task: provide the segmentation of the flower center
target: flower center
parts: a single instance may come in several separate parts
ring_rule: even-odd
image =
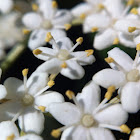
[[[95,121],[92,115],[88,114],[85,114],[82,118],[82,120],[81,121],[83,126],[88,128],[93,126],[95,122]]]
[[[25,106],[29,106],[33,104],[34,102],[34,97],[33,96],[29,94],[25,94],[22,99],[22,104]]]
[[[131,71],[127,73],[126,77],[128,81],[134,82],[138,81],[140,77],[139,72],[137,69],[135,69],[131,70]]]
[[[63,61],[68,60],[70,55],[68,51],[64,49],[63,49],[59,51],[58,58],[59,59]]]
[[[44,20],[42,24],[42,27],[46,29],[51,29],[53,25],[52,24],[50,20]]]

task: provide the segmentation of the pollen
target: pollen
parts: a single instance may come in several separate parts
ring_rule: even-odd
[[[120,128],[124,134],[125,133],[130,134],[131,130],[130,129],[127,125],[124,124],[120,126]]]
[[[23,76],[27,76],[29,69],[24,69],[23,71],[22,69],[22,74]]]
[[[8,140],[14,140],[15,136],[14,134],[13,134],[9,136],[5,139]]]
[[[113,92],[115,92],[115,86],[110,86],[107,90],[106,95],[105,93],[105,97],[107,100],[111,100],[110,99],[112,96]]]
[[[108,58],[105,58],[105,60],[107,63],[111,63],[114,62],[114,59],[110,57],[106,57]]]
[[[37,4],[33,3],[32,5],[32,9],[33,11],[37,11],[39,7],[38,6]]]
[[[80,15],[80,19],[85,19],[86,15],[87,14],[83,13]]]
[[[69,90],[67,90],[65,94],[66,94],[67,97],[71,100],[75,94],[73,91]]]
[[[104,9],[104,5],[100,3],[99,5],[98,3],[98,8],[100,9]]]
[[[57,8],[58,6],[57,2],[56,1],[52,1],[52,6],[53,8]]]
[[[51,42],[50,41],[53,37],[49,31],[46,36],[46,37],[45,41],[47,42]]]
[[[46,107],[44,106],[38,106],[38,110],[39,109],[43,112],[45,112]]]
[[[98,31],[98,27],[93,27],[91,30],[91,32],[97,32]]]
[[[38,55],[42,53],[43,52],[39,49],[35,49],[34,51],[33,49],[33,54],[36,55]]]
[[[131,33],[135,31],[136,29],[136,27],[128,27],[128,31]]]
[[[67,68],[67,63],[65,62],[61,64],[61,68]]]
[[[136,15],[138,15],[138,11],[137,8],[134,8],[129,12]]]
[[[55,85],[55,82],[52,80],[51,79],[48,83],[48,86],[51,87]]]
[[[113,42],[113,45],[115,45],[119,44],[119,39],[117,38],[115,38]]]
[[[94,50],[90,49],[89,50],[85,50],[86,54],[87,52],[87,57],[88,57],[94,53]]]
[[[64,24],[65,28],[66,31],[70,29],[71,28],[71,24]]]
[[[137,43],[136,50],[139,51],[140,51],[140,42],[138,45]]]
[[[30,32],[30,30],[26,29],[22,29],[22,33],[25,35],[29,34]]]
[[[52,130],[51,135],[55,138],[56,138],[60,137],[61,133],[62,132],[58,129],[54,130]]]
[[[79,37],[76,41],[78,43],[82,44],[83,40],[83,37]]]
[[[132,6],[134,4],[134,0],[130,0],[127,2],[127,6]]]

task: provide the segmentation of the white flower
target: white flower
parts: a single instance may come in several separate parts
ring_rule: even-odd
[[[7,13],[11,11],[13,7],[13,0],[1,0],[0,3],[0,12],[5,13]]]
[[[58,10],[57,8],[57,4],[55,1],[49,0],[43,0],[39,2],[38,12],[32,12],[28,13],[23,16],[22,20],[24,24],[29,30],[33,30],[33,31],[30,37],[29,42],[28,44],[30,49],[32,50],[36,48],[45,43],[45,36],[47,32],[51,32],[53,35],[55,39],[57,39],[66,36],[66,33],[62,30],[64,29],[68,30],[69,29],[71,25],[69,23],[71,22],[72,18],[72,16],[68,10]]]
[[[65,126],[61,128],[52,131],[52,136],[56,137],[60,136],[61,131],[64,131],[62,135],[61,140],[110,140],[114,140],[115,139],[113,135],[109,129],[121,131],[121,132],[130,133],[130,129],[125,125],[123,124],[127,121],[128,115],[123,109],[122,110],[121,104],[116,104],[112,105],[108,104],[104,104],[111,98],[110,94],[114,93],[115,87],[111,86],[108,90],[108,91],[105,96],[104,100],[100,103],[100,88],[93,81],[89,83],[83,88],[82,93],[78,93],[76,97],[72,91],[67,91],[66,94],[69,98],[69,99],[73,99],[75,105],[71,103],[67,102],[63,103],[55,103],[50,105],[49,107],[49,111],[55,118],[58,121]]]
[[[18,129],[14,122],[10,121],[4,121],[0,123],[0,130],[1,134],[0,135],[0,140],[43,140],[41,137],[34,134],[28,134],[24,136],[22,136],[20,137]]]
[[[109,58],[105,59],[110,65],[112,69],[108,68],[100,71],[96,74],[93,77],[94,82],[95,82],[99,85],[104,86],[102,87],[107,88],[111,85],[115,85],[116,88],[119,88],[118,92],[121,93],[121,100],[123,108],[127,111],[131,113],[133,113],[137,112],[140,108],[140,66],[140,60],[139,56],[140,52],[140,44],[138,44],[137,47],[137,52],[134,62],[131,57],[124,52],[118,48],[115,48],[108,52],[108,57]]]
[[[130,136],[129,140],[139,140],[140,136],[140,128],[137,128],[133,129],[133,130]]]
[[[131,7],[131,5],[129,5],[125,6],[123,0],[105,0],[104,3],[106,14],[101,13],[93,14],[89,16],[85,19],[84,26],[84,32],[93,32],[98,31],[98,32],[95,36],[94,42],[93,45],[96,49],[101,50],[106,48],[114,44],[116,44],[120,43],[128,47],[134,48],[135,47],[135,43],[134,38],[138,35],[140,27],[140,23],[139,25],[140,20],[139,16],[131,13],[129,13],[129,11]]]
[[[0,105],[0,121],[2,121],[12,119],[13,122],[17,120],[18,118],[19,125],[21,129],[25,132],[34,132],[38,134],[39,134],[43,131],[44,125],[44,117],[42,112],[47,112],[48,110],[48,105],[53,102],[63,102],[63,98],[61,94],[58,93],[53,91],[49,91],[45,92],[47,89],[54,85],[53,81],[48,82],[47,86],[48,76],[46,73],[39,73],[35,72],[31,75],[29,79],[27,81],[27,77],[28,69],[24,69],[23,72],[24,79],[24,83],[20,80],[12,77],[7,79],[4,83],[4,87],[5,86],[7,90],[7,94],[6,99],[8,99],[8,101]]]
[[[52,49],[50,48],[44,47],[40,47],[32,52],[36,55],[36,57],[42,60],[47,61],[45,62],[37,68],[37,71],[50,73],[51,74],[56,74],[60,73],[65,76],[71,79],[81,79],[84,75],[85,74],[84,70],[81,65],[85,65],[92,64],[95,60],[94,56],[91,54],[93,54],[93,50],[89,50],[83,51],[73,52],[75,48],[83,42],[83,38],[81,37],[76,40],[77,43],[74,46],[73,44],[69,38],[65,37],[60,39],[55,42],[54,38],[52,37],[50,33],[48,33],[47,36],[46,41],[51,41],[53,45],[52,44]]]

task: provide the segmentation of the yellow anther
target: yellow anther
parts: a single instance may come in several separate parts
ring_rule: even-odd
[[[80,15],[80,19],[85,19],[86,15],[87,14],[83,13]]]
[[[117,38],[115,38],[113,42],[113,45],[115,45],[119,44],[119,39]]]
[[[65,62],[61,64],[61,68],[67,68],[67,63]]]
[[[57,8],[58,6],[57,2],[56,1],[52,1],[52,6],[53,8]]]
[[[128,6],[132,6],[134,4],[134,0],[128,0],[127,5]]]
[[[33,49],[33,54],[36,55],[38,55],[42,53],[43,52],[39,49],[35,49],[34,51]]]
[[[23,71],[22,69],[22,74],[23,76],[27,76],[29,69],[24,69]]]
[[[135,31],[136,29],[136,27],[128,27],[128,31],[131,33]]]
[[[115,86],[111,85],[113,86],[109,86],[107,90],[109,92],[113,92],[111,93],[115,92],[115,88],[116,90]]]
[[[94,53],[94,50],[90,49],[89,50],[85,50],[86,54],[87,52],[87,57],[88,57]]]
[[[65,93],[67,97],[71,100],[73,97],[74,95],[75,97],[75,93],[73,91],[69,90],[67,90],[66,93]]]
[[[20,134],[20,136],[23,136],[27,134],[23,131],[21,131]]]
[[[98,27],[93,27],[91,30],[91,32],[97,32],[98,31]]]
[[[15,136],[14,134],[13,134],[9,136],[5,139],[8,140],[14,140]]]
[[[72,25],[70,24],[64,24],[65,28],[66,31],[70,29]]]
[[[48,86],[51,87],[56,84],[55,83],[53,80],[52,81],[51,79],[48,83]]]
[[[99,5],[98,3],[98,8],[100,9],[104,9],[104,5],[100,3]]]
[[[61,133],[62,132],[58,129],[54,130],[52,130],[51,135],[55,138],[56,138],[60,137]]]
[[[136,50],[139,51],[140,51],[140,43],[136,45]]]
[[[45,112],[46,107],[44,106],[38,106],[39,109],[43,112]]]
[[[82,44],[83,40],[83,37],[79,37],[76,41],[78,43]]]
[[[30,32],[30,30],[26,29],[22,29],[22,33],[25,35],[29,34]]]
[[[37,4],[33,3],[32,5],[32,9],[33,11],[37,11],[39,7],[38,6]]]
[[[131,130],[130,129],[127,125],[124,124],[120,126],[120,128],[124,134],[125,133],[130,134]]]
[[[53,37],[49,31],[46,36],[46,37],[45,41],[48,42],[53,38]]]
[[[114,59],[110,57],[108,57],[104,59],[107,63],[111,63],[114,62]]]
[[[111,100],[110,99],[112,96],[113,92],[115,92],[115,86],[110,86],[107,90],[106,95],[105,93],[105,97],[107,100]]]
[[[129,12],[136,15],[138,14],[138,12],[137,8],[134,8]]]

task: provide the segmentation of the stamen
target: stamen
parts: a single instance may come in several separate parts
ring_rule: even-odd
[[[90,49],[89,50],[85,50],[86,53],[87,51],[87,57],[90,57],[88,56],[93,55],[94,51],[95,50]]]
[[[24,109],[25,108],[20,109],[19,111],[14,117],[14,118],[10,121],[15,122],[22,113]]]
[[[29,34],[30,32],[30,30],[26,29],[22,29],[22,33],[25,35]]]
[[[134,4],[134,0],[130,0],[127,2],[127,6],[132,6]]]
[[[119,39],[117,38],[115,38],[113,42],[113,45],[115,45],[119,44]]]
[[[46,107],[44,106],[38,106],[38,110],[39,109],[43,112],[45,112]]]
[[[64,24],[65,30],[68,31],[71,27],[73,25],[69,24]]]
[[[139,51],[140,51],[140,43],[136,45],[136,50]]]
[[[82,44],[83,40],[83,37],[79,37],[76,41],[77,43]]]
[[[135,27],[128,27],[128,31],[131,33],[135,31],[137,28]]]
[[[98,27],[92,27],[91,32],[97,32],[98,31]]]
[[[74,95],[75,97],[75,93],[73,91],[69,90],[67,90],[65,94],[66,94],[66,95],[71,101],[73,98]]]
[[[53,38],[53,37],[49,31],[46,36],[46,37],[45,41],[48,42],[50,42]]]
[[[27,134],[25,132],[21,130],[20,132],[20,136],[25,136]]]
[[[27,92],[27,76],[29,69],[24,69],[22,72],[23,77],[24,81],[24,88],[26,94]]]
[[[84,20],[86,16],[85,12],[84,14],[83,12],[80,16],[80,19]]]
[[[52,6],[53,8],[57,8],[58,6],[57,2],[54,0],[52,2]]]
[[[124,133],[130,134],[131,130],[130,129],[127,125],[124,124],[120,126],[121,131]]]
[[[129,12],[136,15],[138,15],[138,11],[137,8],[134,8]]]
[[[107,128],[112,130],[121,131],[121,128],[118,126],[111,125],[107,124],[99,124],[99,127]]]
[[[105,61],[108,63],[113,63],[114,61],[114,59],[110,57],[106,57],[108,58],[105,58]]]
[[[39,8],[37,4],[33,3],[32,5],[32,9],[33,11],[37,11]]]
[[[60,137],[61,133],[60,129],[54,129],[56,130],[52,130],[51,135],[52,136],[55,138],[56,138]]]
[[[67,63],[65,62],[61,64],[61,68],[67,68]]]
[[[24,76],[27,76],[29,69],[24,69],[22,72],[23,77]]]
[[[53,80],[53,82],[58,74],[51,74],[49,78],[49,82],[51,80]]]
[[[14,140],[15,136],[14,134],[13,134],[9,136],[5,139],[8,140]]]
[[[101,4],[98,4],[98,8],[101,10],[105,8],[103,4],[99,3]]]
[[[55,82],[52,80],[51,79],[48,83],[48,85],[50,88],[55,85]]]
[[[38,55],[42,53],[43,52],[39,49],[35,49],[34,51],[33,49],[33,54],[36,55]]]
[[[105,98],[108,100],[110,100],[112,96],[113,92],[115,92],[115,86],[110,86],[107,90],[106,95],[105,93]]]

